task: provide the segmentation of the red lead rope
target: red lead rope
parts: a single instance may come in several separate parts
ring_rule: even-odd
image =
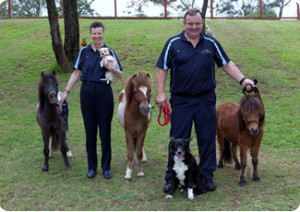
[[[162,126],[164,126],[168,124],[169,122],[171,113],[167,103],[167,101],[165,101],[165,105],[164,109],[163,107],[160,107],[160,111],[159,113],[158,120],[157,120],[159,125]],[[162,110],[163,110],[164,114],[164,116],[165,122],[163,123],[160,122]]]

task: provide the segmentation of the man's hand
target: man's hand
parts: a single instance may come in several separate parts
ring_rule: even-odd
[[[158,93],[156,99],[155,98],[155,102],[159,107],[163,107],[164,109],[165,105],[165,101],[167,101],[167,98],[165,93]]]
[[[253,81],[247,78],[242,82],[242,86],[245,87],[246,87],[246,91],[250,92],[252,89],[252,87],[256,86],[255,85]]]

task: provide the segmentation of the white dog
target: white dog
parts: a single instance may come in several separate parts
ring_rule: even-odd
[[[110,54],[110,49],[106,47],[103,47],[99,49],[100,56],[102,59],[100,63],[100,65],[102,68],[105,64],[105,68],[108,63],[108,62],[112,62],[114,69],[114,70],[118,69],[118,65],[116,59],[111,55]],[[109,81],[112,81],[113,77],[113,73],[111,71],[107,71],[105,74],[105,76],[106,78],[99,79],[102,80],[106,80],[108,85]]]

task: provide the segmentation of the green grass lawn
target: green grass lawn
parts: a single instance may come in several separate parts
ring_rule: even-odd
[[[162,190],[166,168],[170,125],[161,128],[157,123],[158,107],[153,108],[153,117],[146,136],[145,147],[148,160],[143,166],[146,177],[139,179],[136,175],[136,163],[133,172],[133,179],[129,182],[124,179],[126,168],[126,146],[124,132],[117,121],[116,114],[119,93],[123,88],[125,80],[129,75],[141,70],[147,70],[155,80],[156,70],[155,65],[165,42],[170,36],[180,33],[183,28],[181,20],[103,20],[106,29],[105,43],[116,51],[124,69],[124,80],[115,79],[112,85],[115,99],[115,109],[112,127],[112,159],[111,170],[114,178],[105,181],[100,172],[94,179],[86,179],[87,163],[85,144],[85,134],[80,110],[79,97],[80,81],[73,89],[68,98],[70,111],[69,120],[68,143],[75,157],[69,160],[73,170],[66,172],[60,152],[55,152],[49,163],[49,172],[42,174],[43,158],[43,143],[40,129],[35,119],[35,110],[38,99],[37,87],[41,71],[49,72],[54,69],[58,71],[59,89],[64,90],[70,76],[58,70],[52,48],[48,19],[19,19],[17,20],[0,20],[0,132],[0,200],[2,209],[9,210],[126,210],[205,210],[210,211],[225,210],[294,210],[299,207],[300,181],[299,173],[300,131],[300,40],[300,21],[222,20],[207,20],[211,29],[229,56],[247,77],[259,79],[258,86],[265,105],[266,113],[265,133],[260,151],[258,168],[261,179],[258,183],[251,180],[252,165],[249,157],[246,173],[247,186],[243,187],[238,185],[239,171],[234,170],[233,165],[226,165],[224,169],[219,169],[215,172],[216,190],[196,197],[194,201],[189,201],[186,194],[176,192],[173,199],[167,200]],[[220,69],[216,69],[217,87],[217,105],[225,101],[238,102],[242,95],[242,88]],[[89,25],[94,20],[80,19],[80,37],[85,37],[90,44]],[[190,142],[193,153],[197,154],[196,139]],[[156,96],[156,82],[151,100],[152,104]],[[98,142],[98,158],[101,158],[100,142]],[[60,29],[63,30],[63,21],[60,19]]]

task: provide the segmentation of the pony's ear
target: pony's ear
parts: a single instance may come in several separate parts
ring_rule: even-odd
[[[44,75],[44,71],[43,73],[42,71],[40,76],[42,77]]]
[[[149,77],[150,79],[150,75],[147,71],[147,77]]]
[[[262,122],[264,121],[265,115],[266,114],[259,114],[259,121]]]
[[[54,69],[52,72],[52,73],[55,77],[56,75],[56,73]]]
[[[131,77],[134,79],[137,75],[135,74]]]
[[[243,116],[241,111],[239,109],[238,111],[238,116],[239,124],[239,128],[240,132],[244,130],[246,127],[246,125],[243,119]]]

